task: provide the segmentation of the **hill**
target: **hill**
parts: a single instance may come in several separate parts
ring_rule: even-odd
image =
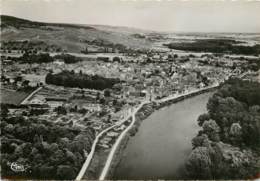
[[[68,24],[62,23],[45,23],[41,22],[33,21],[28,20],[15,17],[6,15],[1,15],[1,28],[6,28],[10,26],[12,26],[19,29],[20,28],[28,28],[32,27],[39,28],[42,26],[49,26],[64,27],[77,28],[94,29],[93,27],[81,25]]]
[[[51,46],[58,47],[69,52],[80,52],[88,47],[88,50],[97,50],[101,48],[114,46],[121,47],[136,49],[137,48],[150,48],[152,43],[149,39],[145,38],[138,38],[138,36],[132,36],[132,34],[136,34],[140,32],[142,35],[147,32],[143,30],[134,29],[126,27],[116,27],[100,25],[83,25],[73,24],[53,23],[49,23],[32,21],[11,16],[1,15],[1,30],[2,42],[13,41],[22,41],[43,42]]]

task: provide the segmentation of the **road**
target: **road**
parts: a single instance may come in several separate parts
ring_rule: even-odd
[[[99,178],[99,180],[104,180],[107,174],[107,173],[109,170],[113,157],[117,149],[117,148],[127,132],[131,129],[134,124],[136,119],[135,118],[135,114],[141,109],[144,104],[149,103],[148,101],[145,101],[143,102],[134,110],[130,116],[132,117],[132,121],[130,125],[123,131],[117,139],[110,152],[104,167]]]
[[[104,180],[109,170],[112,160],[117,149],[117,148],[127,132],[129,131],[134,124],[135,122],[135,115],[143,105],[148,103],[151,101],[146,101],[148,100],[144,101],[129,115],[123,120],[119,122],[119,123],[108,128],[100,133],[96,138],[92,146],[92,147],[91,151],[80,172],[76,179],[77,180],[81,180],[92,158],[94,154],[95,148],[100,137],[109,130],[121,124],[125,121],[132,117],[132,121],[130,125],[123,131],[117,139],[111,150],[107,159],[104,167],[99,178],[99,180]],[[207,87],[199,89],[198,89],[185,93],[171,96],[157,100],[153,101],[155,102],[160,103],[167,101],[184,96],[194,93],[204,90],[205,90],[220,86],[218,85],[220,84],[214,84],[214,85]]]
[[[127,132],[129,131],[134,124],[135,122],[135,115],[144,104],[149,103],[149,101],[144,101],[133,111],[132,116],[132,121],[131,123],[120,135],[113,146],[110,152],[104,167],[99,178],[99,180],[105,180],[107,174],[109,170],[112,160],[117,149],[117,148]],[[219,86],[219,84],[215,84],[217,85],[212,85],[212,86],[200,89],[197,89],[193,91],[191,91],[187,93],[180,94],[161,99],[156,101],[157,102],[163,102],[180,97],[187,95],[204,90]]]
[[[216,87],[220,86],[218,85],[220,84],[217,84],[207,87],[199,89],[196,89],[192,91],[190,91],[186,93],[179,94],[166,97],[158,100],[154,100],[154,102],[160,103],[168,101],[174,99],[184,96],[198,92],[209,89]]]
[[[100,137],[105,133],[116,126],[120,125],[121,124],[125,121],[132,117],[132,121],[130,125],[123,131],[117,139],[111,150],[107,159],[104,167],[99,178],[99,180],[104,180],[109,170],[112,160],[117,149],[117,148],[127,132],[129,131],[134,124],[135,122],[135,114],[141,109],[143,105],[149,103],[150,101],[145,100],[128,116],[122,121],[117,124],[110,127],[101,132],[96,138],[92,146],[91,151],[86,160],[81,170],[76,179],[77,180],[81,180],[91,161],[95,151],[96,146]],[[188,93],[177,95],[179,96],[172,96],[165,98],[161,100],[156,100],[162,102],[167,101],[171,99],[183,96],[195,92],[202,90],[203,89],[199,89]],[[208,86],[207,90],[209,88]]]
[[[115,127],[120,125],[129,119],[132,115],[133,114],[130,114],[127,116],[122,120],[118,122],[114,125],[107,128],[98,134],[95,139],[92,145],[91,150],[87,157],[87,158],[84,163],[79,173],[76,178],[76,180],[81,180],[85,173],[94,155],[96,148],[98,142],[100,137],[102,136],[108,131],[114,128]]]
[[[27,104],[28,100],[39,91],[43,88],[41,87],[38,88],[25,98],[21,103],[23,106],[23,104]]]

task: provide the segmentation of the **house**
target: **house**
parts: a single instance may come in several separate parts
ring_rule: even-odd
[[[41,105],[45,104],[45,101],[42,99],[37,98],[33,98],[30,102],[30,104],[34,104]]]
[[[146,95],[147,94],[142,91],[135,91],[133,92],[129,92],[130,97],[131,96],[138,97],[145,97]]]
[[[24,80],[28,80],[29,82],[29,86],[34,87],[35,87],[39,84],[45,84],[45,75],[41,75],[29,74],[24,74],[22,75]]]
[[[47,103],[51,108],[55,108],[61,106],[66,102],[69,100],[65,98],[55,97],[46,97],[45,100]]]
[[[100,104],[94,103],[87,103],[89,104],[84,104],[82,107],[85,109],[90,111],[93,112],[97,111],[97,112],[101,111],[101,107]]]
[[[124,124],[119,127],[113,129],[116,131],[120,131],[124,130],[126,126]]]
[[[63,105],[63,102],[59,101],[47,101],[47,103],[51,108],[55,108]]]
[[[3,64],[11,64],[12,62],[13,61],[9,59],[5,59],[4,61],[3,59]]]
[[[116,137],[120,134],[116,132],[111,131],[113,132],[109,132],[108,131],[107,136],[112,137]]]
[[[61,66],[65,64],[63,60],[59,59],[56,60],[52,63],[55,65]]]
[[[98,145],[106,149],[110,147],[106,144],[100,144]]]

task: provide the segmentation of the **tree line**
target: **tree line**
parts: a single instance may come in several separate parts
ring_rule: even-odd
[[[238,45],[238,43],[244,43],[239,41],[224,39],[202,39],[191,43],[175,43],[163,44],[166,46],[171,49],[184,50],[188,51],[203,52],[222,53],[245,54],[246,55],[256,55],[260,54],[260,45],[248,46]]]
[[[9,59],[23,63],[49,63],[53,62],[57,60],[61,60],[65,62],[63,63],[69,64],[76,63],[82,61],[82,58],[77,57],[69,54],[62,54],[56,55],[53,57],[48,53],[39,53],[32,51],[34,52],[29,51],[25,51],[21,57],[9,57]]]

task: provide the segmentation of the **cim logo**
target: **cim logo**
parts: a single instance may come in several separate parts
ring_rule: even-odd
[[[24,167],[24,165],[14,162],[11,164],[11,169],[15,172],[23,172],[27,169]]]

